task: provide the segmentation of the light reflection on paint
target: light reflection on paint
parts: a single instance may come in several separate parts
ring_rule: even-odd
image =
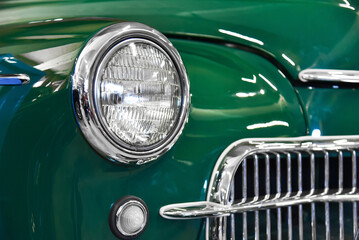
[[[339,4],[340,7],[347,8],[352,10],[355,11],[355,8],[352,6],[351,5],[349,2],[349,0],[343,0],[344,4],[343,3]]]
[[[225,34],[236,37],[252,42],[260,45],[264,45],[265,44],[261,41],[257,39],[246,36],[238,33],[222,29],[219,29],[218,31]]]
[[[283,73],[282,71],[278,70],[279,74],[280,73],[285,79],[286,77]]]
[[[287,56],[286,56],[283,52],[282,57],[286,60],[293,66],[295,66],[295,65],[294,61]]]
[[[56,22],[61,21],[64,19],[62,18],[57,18],[55,19],[50,19],[44,20],[30,21],[29,24],[33,24],[37,23],[48,22],[55,21]]]
[[[5,61],[9,63],[17,63],[14,59],[13,57],[5,57],[3,58],[4,60]]]
[[[74,38],[78,36],[76,35],[68,35],[62,34],[64,35],[42,35],[30,36],[18,37],[15,39],[24,40],[39,40],[56,39],[61,39]]]
[[[44,77],[42,78],[37,82],[33,85],[33,88],[37,88],[42,86],[47,79],[47,77]]]
[[[203,189],[206,193],[207,187],[207,181],[206,179],[203,186]]]
[[[311,133],[312,137],[320,137],[321,136],[321,132],[320,129],[313,129],[312,134]]]
[[[261,74],[258,75],[271,87],[276,91],[278,91],[278,89],[266,78]]]
[[[264,128],[276,126],[282,126],[289,127],[289,123],[283,121],[279,121],[275,120],[267,123],[259,123],[247,126],[246,128],[249,130],[257,129],[260,128]]]
[[[242,77],[241,79],[244,81],[252,83],[256,83],[256,77],[257,76],[253,75],[253,79],[246,78]]]
[[[22,54],[21,56],[29,59],[38,64],[33,67],[41,71],[50,70],[50,69],[55,72],[59,74],[67,75],[69,70],[69,63],[71,66],[78,55],[79,47],[83,44],[79,42],[75,42],[77,43],[72,43],[60,46],[45,49],[37,50],[30,52]]]
[[[263,95],[265,94],[265,92],[262,88],[259,92],[240,92],[236,93],[236,96],[240,98],[242,98],[253,97],[260,94]]]

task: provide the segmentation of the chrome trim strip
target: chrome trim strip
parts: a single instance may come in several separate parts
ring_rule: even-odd
[[[22,85],[26,84],[30,82],[30,77],[26,74],[0,74],[0,86],[11,86]]]
[[[341,70],[319,69],[307,69],[302,71],[301,71],[298,76],[301,81],[304,82],[318,81],[331,82],[353,83],[359,83],[359,71],[353,70]]]
[[[323,195],[322,191],[314,195],[298,196],[298,195],[287,197],[278,198],[274,197],[267,200],[259,200],[255,202],[251,201],[244,203],[229,205],[220,204],[206,201],[174,204],[165,206],[160,209],[160,215],[167,219],[192,219],[214,217],[223,217],[228,216],[231,214],[253,211],[257,211],[265,209],[289,207],[295,205],[310,203],[323,202],[327,203],[330,202],[343,202],[341,201],[352,202],[359,201],[359,190],[354,193],[347,193],[337,194],[337,192],[327,195]]]

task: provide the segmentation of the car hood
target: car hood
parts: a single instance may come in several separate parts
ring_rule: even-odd
[[[0,12],[2,28],[8,28],[16,24],[21,24],[25,27],[34,24],[77,18],[108,18],[140,22],[151,26],[166,34],[205,38],[209,39],[219,39],[246,45],[255,48],[273,56],[280,63],[285,66],[294,79],[297,79],[298,74],[301,70],[310,68],[347,69],[359,70],[359,59],[356,55],[359,51],[359,3],[348,0],[309,1],[305,0],[278,0],[269,2],[268,0],[236,1],[187,1],[182,2],[176,1],[49,1],[42,2],[36,1],[3,1]],[[5,48],[0,48],[0,53],[8,53]]]

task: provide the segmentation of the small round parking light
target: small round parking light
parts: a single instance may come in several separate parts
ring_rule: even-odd
[[[148,209],[146,205],[143,200],[137,197],[133,196],[125,196],[114,203],[111,209],[109,217],[109,222],[110,228],[113,234],[117,237],[121,239],[134,239],[141,235],[145,229],[148,221]]]

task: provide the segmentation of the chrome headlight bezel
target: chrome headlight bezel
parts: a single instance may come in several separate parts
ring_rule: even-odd
[[[155,159],[162,155],[169,150],[178,139],[181,134],[188,117],[190,99],[188,78],[183,63],[179,54],[168,39],[156,30],[148,26],[139,23],[127,22],[115,24],[105,28],[96,34],[90,39],[81,52],[76,62],[74,73],[72,79],[72,94],[75,114],[79,126],[86,139],[96,151],[109,160],[128,164],[130,163],[141,164]],[[179,76],[181,87],[181,106],[177,121],[167,137],[158,143],[148,147],[140,148],[129,147],[116,140],[109,132],[101,119],[95,99],[96,90],[95,85],[98,70],[104,58],[109,51],[117,45],[129,39],[142,39],[146,42],[151,42],[159,47],[169,56],[175,67]]]

